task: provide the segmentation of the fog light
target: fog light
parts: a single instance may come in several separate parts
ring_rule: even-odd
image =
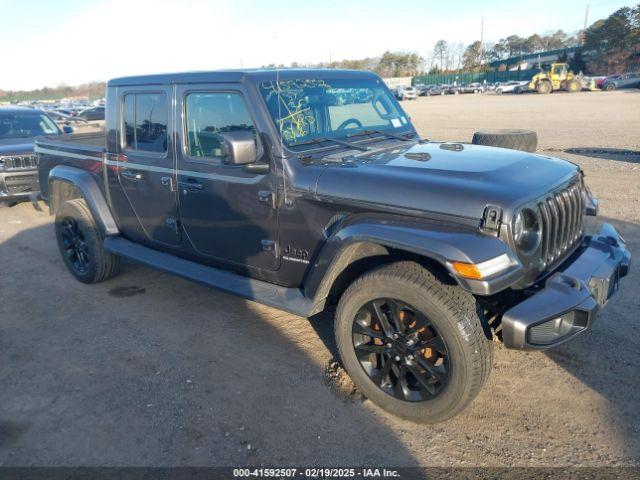
[[[572,333],[575,321],[575,312],[570,312],[559,317],[541,323],[529,328],[528,335],[528,342],[535,345],[544,345],[554,343]]]

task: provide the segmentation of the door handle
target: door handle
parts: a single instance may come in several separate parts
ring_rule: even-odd
[[[192,179],[182,182],[178,182],[179,187],[186,193],[187,191],[191,192],[195,192],[204,190],[204,185]]]
[[[136,182],[142,180],[143,176],[141,173],[135,171],[129,170],[123,170],[122,172],[121,170],[121,175],[125,178],[131,181]]]
[[[260,174],[264,174],[268,173],[270,169],[270,165],[266,163],[254,163],[250,164],[247,164],[243,166],[243,168],[246,172],[251,173]]]
[[[173,178],[169,176],[164,176],[160,178],[161,185],[164,187],[168,187],[171,192],[174,192],[175,190]]]

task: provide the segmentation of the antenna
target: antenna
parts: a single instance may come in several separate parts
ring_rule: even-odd
[[[283,201],[286,202],[287,189],[286,180],[287,173],[284,167],[284,153],[283,130],[283,123],[281,120],[282,116],[281,101],[280,70],[277,60],[275,63],[276,83],[277,100],[278,110],[278,116],[279,124],[276,124],[276,128],[279,139],[282,170],[283,192]],[[279,38],[275,34],[273,39],[276,43]],[[277,172],[277,161],[275,166]],[[277,185],[276,187],[276,193],[277,191]],[[275,50],[278,51],[277,47]]]

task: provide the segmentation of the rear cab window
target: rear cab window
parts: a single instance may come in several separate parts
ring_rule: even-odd
[[[124,135],[124,149],[160,154],[167,153],[168,133],[167,135],[168,115],[167,97],[163,92],[143,93],[128,93],[124,95],[123,103]]]

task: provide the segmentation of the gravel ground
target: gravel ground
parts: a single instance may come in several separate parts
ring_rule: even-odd
[[[288,465],[499,466],[640,465],[640,317],[640,274],[633,270],[591,331],[550,352],[522,353],[497,346],[493,374],[475,402],[457,418],[434,426],[417,425],[394,418],[360,397],[335,362],[330,313],[308,320],[258,305],[128,262],[118,277],[93,287],[79,284],[66,271],[55,246],[50,215],[26,203],[0,212],[0,465],[172,465],[232,466],[253,464]],[[503,96],[486,94],[423,98],[404,105],[423,135],[435,139],[469,141],[474,130],[489,128],[529,128],[538,131],[542,153],[560,156],[583,166],[592,191],[602,200],[602,218],[620,228],[637,260],[640,246],[640,92],[628,92]],[[588,148],[578,156],[564,150]]]

